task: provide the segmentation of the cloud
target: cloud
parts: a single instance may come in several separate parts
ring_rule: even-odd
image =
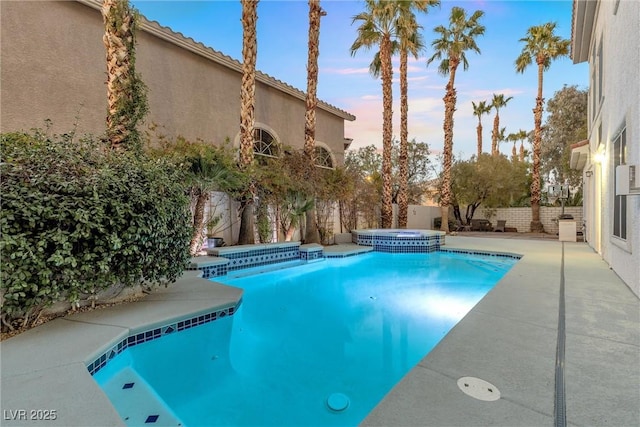
[[[464,94],[469,97],[474,99],[481,100],[486,99],[491,100],[494,94],[504,94],[506,97],[518,95],[524,93],[525,91],[521,89],[509,88],[503,88],[505,89],[485,90],[487,89],[465,91]]]
[[[424,76],[424,75],[422,76],[409,77],[406,79],[410,82],[420,81],[427,80],[428,78],[428,76]]]
[[[424,66],[426,64],[427,58],[425,57],[419,57],[416,59],[415,57],[411,56],[409,56],[408,59],[408,63],[410,64],[414,63],[418,63]]]
[[[369,67],[363,67],[361,68],[324,68],[321,70],[323,73],[332,74],[346,75],[365,74],[369,74]]]
[[[407,69],[407,73],[426,73],[427,71],[426,67],[424,66],[420,66],[412,65],[412,63],[408,61]],[[393,75],[399,75],[400,73],[400,67],[399,60],[392,60]]]
[[[382,148],[382,105],[381,96],[375,95],[367,95],[359,98],[344,98],[340,101],[344,108],[358,118],[353,122],[345,122],[345,136],[353,139],[352,149],[372,145]],[[442,126],[444,115],[444,106],[441,98],[425,96],[420,97],[410,96],[408,124],[409,138],[429,145],[432,155],[442,152],[444,135]],[[459,104],[455,115],[454,134],[454,155],[466,158],[476,153],[476,121],[468,107]],[[399,99],[395,98],[393,108],[393,138],[400,139],[400,108]],[[485,142],[490,139],[485,128]]]
[[[438,116],[443,116],[443,103],[441,99],[437,98],[430,97],[426,97],[418,98],[414,97],[409,99],[409,103],[408,107],[410,112],[419,113],[428,113],[437,112]],[[398,110],[399,108],[399,102],[398,104]]]

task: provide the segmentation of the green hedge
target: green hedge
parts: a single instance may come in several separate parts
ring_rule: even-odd
[[[188,211],[188,199],[185,194],[181,172],[163,160],[153,160],[124,153],[113,153],[105,150],[102,143],[89,137],[74,142],[73,135],[49,136],[37,131],[33,134],[4,134],[0,135],[2,153],[1,180],[2,208],[0,219],[2,272],[2,314],[3,326],[27,324],[40,310],[54,302],[64,300],[77,304],[82,297],[114,285],[132,286],[146,281],[156,285],[163,280],[174,281],[184,269],[189,259],[188,246],[191,230]]]

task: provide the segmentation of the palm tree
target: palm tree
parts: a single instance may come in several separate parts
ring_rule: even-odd
[[[524,163],[525,157],[524,140],[521,140],[521,142],[519,150],[519,161]]]
[[[499,109],[506,106],[506,105],[513,97],[504,98],[504,94],[497,95],[493,93],[493,97],[491,107],[496,109],[496,113],[493,124],[492,139],[492,155],[497,156],[499,153],[498,145],[499,141]]]
[[[188,164],[188,175],[191,197],[195,202],[193,209],[193,231],[190,246],[190,252],[192,256],[196,256],[200,250],[204,229],[207,224],[205,217],[205,208],[211,197],[211,192],[238,186],[242,178],[237,169],[232,163],[223,161],[219,150],[205,144],[192,144],[186,146],[187,152],[183,160]],[[207,233],[213,231],[209,229]]]
[[[305,135],[304,152],[310,163],[310,167],[315,167],[315,137],[316,117],[315,113],[317,102],[318,60],[319,52],[319,42],[320,24],[321,16],[327,15],[320,6],[319,0],[309,0],[309,29],[308,52],[307,79],[306,109],[305,114]],[[306,226],[305,243],[320,243],[320,235],[318,230],[316,209],[313,203],[309,210],[306,211]]]
[[[535,61],[538,66],[538,88],[534,113],[533,163],[532,174],[531,195],[532,217],[531,232],[543,232],[544,228],[540,220],[540,200],[541,196],[540,183],[540,159],[542,127],[543,100],[543,72],[549,69],[552,60],[568,55],[571,42],[554,34],[556,23],[549,23],[530,27],[527,31],[527,36],[519,40],[526,44],[515,62],[516,71],[523,74],[525,69]]]
[[[478,117],[477,136],[477,158],[479,159],[481,155],[483,143],[482,138],[482,130],[483,128],[481,122],[481,116],[484,114],[488,114],[492,109],[491,105],[487,105],[486,101],[480,101],[476,106],[476,103],[472,101],[473,110],[473,114]]]
[[[517,161],[517,153],[516,144],[517,138],[515,133],[511,133],[506,137],[506,141],[511,142],[513,143],[512,150],[512,161],[515,162]]]
[[[511,139],[512,143],[513,141],[512,154],[512,161],[514,162],[518,161],[518,157],[517,153],[516,144],[517,139]],[[512,137],[513,134],[510,134],[509,137]]]
[[[136,35],[138,24],[138,16],[136,11],[130,7],[127,0],[103,0],[102,12],[105,29],[103,41],[106,50],[108,111],[107,116],[107,136],[111,148],[115,150],[132,149],[137,150],[141,149],[141,142],[136,127],[148,111],[146,92],[146,87],[135,70],[135,53]]]
[[[422,27],[417,24],[413,9],[426,13],[428,7],[439,5],[440,0],[415,0],[413,1],[401,1],[397,3],[398,9],[398,14],[395,26],[398,40],[395,45],[399,51],[400,56],[400,128],[399,180],[398,207],[398,226],[406,229],[408,216],[408,98],[407,94],[408,90],[407,68],[409,54],[418,59],[420,51],[424,50],[424,42],[420,31]]]
[[[375,45],[379,46],[380,65],[382,81],[383,101],[383,154],[382,175],[383,181],[381,215],[381,228],[390,228],[392,224],[392,182],[391,178],[392,126],[392,72],[391,59],[395,20],[397,8],[394,2],[382,0],[365,0],[366,11],[353,17],[352,24],[359,21],[358,34],[350,49],[352,57],[361,48],[369,49]]]
[[[243,55],[241,93],[240,134],[240,164],[243,169],[248,169],[253,162],[254,152],[254,134],[255,72],[257,54],[256,23],[257,19],[257,5],[259,0],[241,0],[242,10],[243,44],[242,54]],[[251,244],[255,242],[253,227],[253,194],[255,190],[255,185],[250,185],[248,193],[241,202],[241,220],[238,244]]]
[[[527,139],[527,131],[520,129],[518,132],[509,134],[506,140],[512,141],[514,145],[512,149],[512,159],[514,162],[520,160],[517,151],[516,146],[516,142],[519,141],[521,142],[520,148],[521,154],[521,158],[524,153],[523,140]],[[521,159],[522,162],[525,159]]]
[[[497,134],[496,141],[496,150],[494,154],[492,155],[496,156],[500,155],[499,144],[502,142],[507,141],[506,132],[506,127],[501,127]]]
[[[444,132],[443,168],[441,188],[442,230],[448,233],[448,208],[452,201],[451,184],[451,175],[453,140],[453,119],[456,103],[455,75],[458,65],[463,63],[463,69],[467,70],[469,65],[464,51],[470,50],[481,53],[474,38],[484,34],[485,27],[478,22],[485,13],[479,10],[475,11],[472,16],[467,19],[465,9],[453,6],[448,27],[438,26],[433,30],[441,36],[431,43],[436,53],[427,61],[427,65],[436,60],[441,60],[438,69],[439,73],[445,76],[449,74],[449,80],[446,86],[446,93],[443,99],[445,106],[445,115],[443,127]]]

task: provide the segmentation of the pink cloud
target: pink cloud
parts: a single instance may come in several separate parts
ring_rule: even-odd
[[[505,89],[483,90],[475,90],[465,91],[465,95],[469,96],[475,100],[480,100],[487,99],[490,101],[494,94],[503,94],[508,97],[518,95],[524,93],[524,91],[520,89],[510,88],[503,88]]]
[[[344,75],[365,74],[369,74],[369,67],[363,67],[361,68],[323,68],[322,71],[323,73],[334,74]]]

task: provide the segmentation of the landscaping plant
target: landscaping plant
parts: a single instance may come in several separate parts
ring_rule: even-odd
[[[0,219],[2,326],[3,331],[33,325],[44,308],[58,301],[66,301],[75,307],[100,291],[115,286],[152,285],[175,280],[184,269],[189,259],[188,246],[191,230],[182,172],[166,161],[107,149],[104,142],[91,137],[75,140],[73,134],[50,136],[39,130],[31,134],[21,133],[1,134],[0,141],[2,153],[1,176],[2,208]]]

